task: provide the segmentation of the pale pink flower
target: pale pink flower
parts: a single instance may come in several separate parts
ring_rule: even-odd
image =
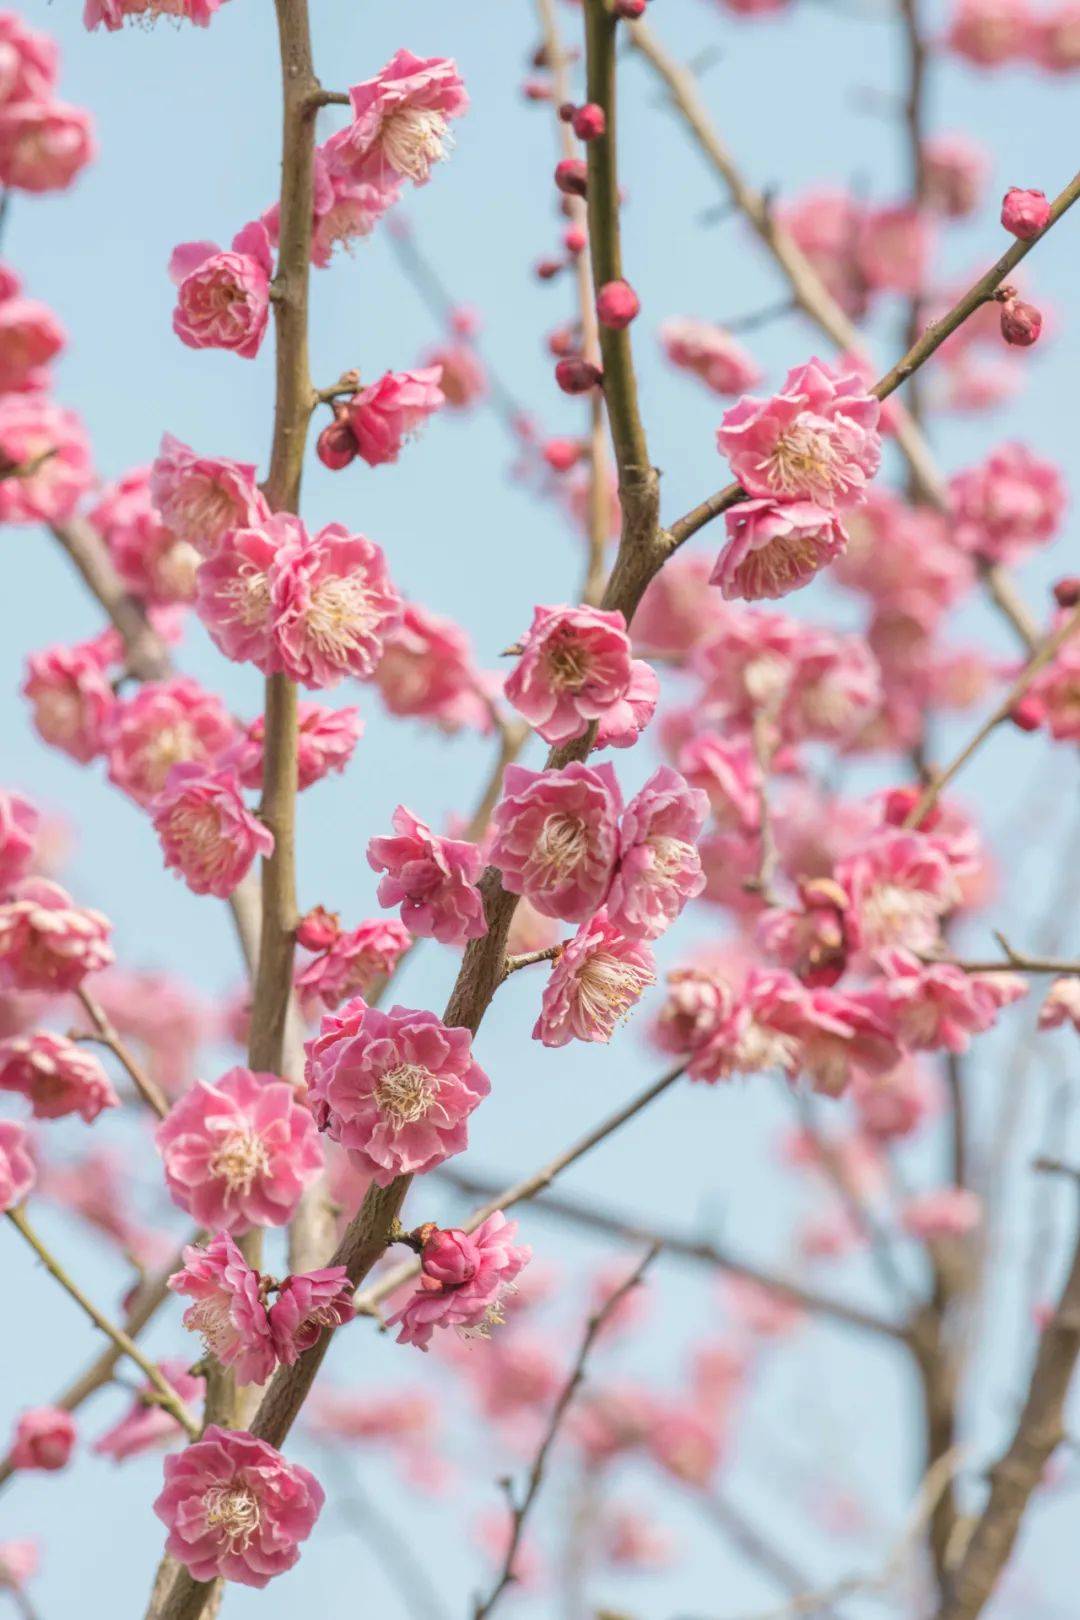
[[[696,845],[709,810],[708,797],[698,788],[690,786],[678,772],[661,765],[627,805],[621,821],[617,867],[605,906],[611,922],[631,939],[654,940],[672,924],[688,902],[702,892],[705,882]]]
[[[401,602],[390,581],[383,551],[363,535],[349,533],[341,524],[330,524],[311,536],[298,519],[279,516],[271,519],[265,530],[278,538],[288,528],[292,540],[279,548],[269,574],[269,611],[275,654],[285,672],[305,686],[323,688],[337,684],[346,675],[367,679],[376,670],[387,637],[401,622]]]
[[[757,936],[765,949],[811,988],[832,987],[845,971],[850,947],[847,926],[848,899],[846,891],[830,878],[799,879],[798,885],[800,904],[798,908],[775,907],[764,913],[758,921]]]
[[[990,158],[986,148],[963,133],[933,135],[923,142],[923,156],[925,199],[928,206],[949,219],[964,218],[975,212],[981,199],[990,168]]]
[[[304,1410],[312,1431],[324,1442],[385,1442],[408,1445],[434,1438],[440,1414],[433,1397],[424,1389],[403,1390],[369,1395],[325,1389],[320,1383],[313,1392]]]
[[[135,1042],[158,1084],[170,1095],[174,1095],[190,1083],[196,1052],[212,1030],[209,1010],[191,988],[161,972],[112,969],[96,981],[94,994],[125,1041]]]
[[[271,1578],[292,1568],[299,1558],[299,1544],[309,1536],[324,1502],[324,1493],[313,1475],[299,1464],[290,1463],[273,1447],[247,1433],[209,1425],[201,1439],[165,1459],[163,1488],[152,1507],[169,1531],[165,1549],[199,1582],[219,1578],[263,1589]]]
[[[1080,977],[1061,977],[1054,980],[1040,1008],[1038,1026],[1041,1030],[1059,1028],[1069,1022],[1080,1033]]]
[[[866,392],[862,379],[853,374],[838,377],[821,362],[815,359],[789,372],[780,393],[764,401],[746,395],[725,413],[716,436],[719,450],[729,458],[734,475],[751,496],[810,501],[833,509],[859,504],[880,463],[879,402]]]
[[[878,960],[886,975],[878,988],[902,1044],[910,1049],[925,1050],[943,1049],[958,1054],[967,1051],[972,1036],[993,1027],[1001,1010],[1027,994],[1028,985],[1020,975],[1008,972],[969,973],[950,963],[925,964],[902,950],[880,954]]]
[[[857,318],[865,313],[869,301],[868,292],[855,259],[854,250],[862,219],[862,206],[849,192],[837,187],[822,186],[810,189],[795,201],[777,206],[774,217],[790,235],[824,282],[828,290],[848,314]]]
[[[521,655],[505,685],[505,696],[547,742],[558,744],[585,734],[593,721],[602,719],[629,691],[634,663],[623,614],[586,607],[535,607],[532,625],[521,642]]]
[[[108,966],[114,959],[108,940],[112,925],[99,911],[77,906],[63,888],[49,880],[30,876],[14,886],[0,906],[0,986],[17,990],[59,993],[76,989],[87,975]]]
[[[186,542],[204,557],[211,556],[230,530],[257,527],[270,516],[266,501],[256,483],[254,465],[235,462],[226,458],[201,456],[166,432],[150,472],[150,489],[157,512],[178,541]]]
[[[304,791],[331,773],[344,771],[363,732],[364,726],[359,710],[353,707],[333,709],[323,705],[300,701],[298,705],[298,791]],[[256,791],[262,787],[265,716],[260,714],[251,723],[219,762],[235,769],[244,787]]]
[[[472,1057],[470,1031],[444,1025],[433,1013],[393,1006],[388,1013],[369,1007],[359,997],[323,1019],[320,1034],[307,1044],[306,1076],[318,1126],[347,1149],[355,1165],[371,1173],[378,1186],[388,1186],[397,1175],[425,1172],[467,1147],[467,1118],[491,1088],[488,1078]]]
[[[30,1140],[24,1127],[13,1121],[0,1119],[0,1211],[6,1212],[23,1202],[33,1187],[37,1178],[37,1171],[30,1149]]]
[[[729,611],[717,593],[704,589],[713,565],[704,554],[679,551],[666,563],[649,584],[633,619],[633,641],[636,649],[649,655],[676,660],[684,660],[697,644],[717,628],[718,620]]]
[[[177,303],[173,313],[173,330],[185,345],[195,348],[222,348],[252,359],[259,350],[268,322],[273,262],[268,234],[263,224],[253,220],[234,237],[230,251],[222,250],[210,241],[183,243],[173,250],[168,271],[177,288]]]
[[[717,825],[723,829],[756,830],[760,820],[760,775],[751,741],[745,736],[726,737],[715,731],[703,731],[695,734],[680,749],[677,758],[680,773],[694,788],[704,791]]]
[[[725,599],[755,600],[782,597],[808,583],[816,573],[844,551],[848,539],[837,514],[808,500],[756,499],[739,503],[724,515],[729,537],[713,568],[709,583],[719,586]]]
[[[283,665],[274,634],[274,614],[271,599],[271,575],[280,552],[298,548],[306,533],[299,519],[287,513],[266,517],[257,528],[235,528],[225,532],[212,554],[197,568],[195,610],[216,646],[227,657],[237,662],[252,661],[264,674],[279,673]]]
[[[482,363],[474,348],[466,342],[446,342],[428,351],[424,360],[425,367],[440,370],[439,384],[447,407],[456,410],[466,410],[487,396],[488,389],[487,376]]]
[[[352,1301],[354,1291],[344,1266],[336,1266],[288,1276],[279,1288],[278,1297],[269,1312],[269,1324],[277,1359],[283,1365],[292,1366],[301,1354],[317,1343],[325,1328],[331,1330],[352,1320],[355,1314]]]
[[[39,1562],[38,1545],[32,1539],[0,1542],[0,1590],[18,1590],[37,1573]]]
[[[946,43],[954,53],[981,67],[995,67],[1025,58],[1036,24],[1026,0],[957,0],[946,36]]]
[[[355,179],[367,181],[382,189],[392,189],[407,179],[418,185],[428,182],[433,164],[444,158],[452,141],[448,121],[463,114],[470,102],[453,60],[440,58],[419,59],[402,47],[375,77],[350,88],[353,123],[325,145],[333,164],[348,171]]]
[[[0,109],[0,183],[6,187],[38,194],[67,188],[77,176],[97,155],[92,119],[85,109],[50,100],[7,102]]]
[[[803,1058],[803,1040],[811,1014],[810,993],[794,976],[783,970],[752,968],[736,997],[733,1013],[708,1040],[694,1047],[688,1068],[692,1077],[712,1083],[741,1075],[777,1070],[790,1080],[798,1074]]]
[[[108,31],[121,29],[126,18],[134,18],[140,21],[154,21],[161,16],[188,20],[197,26],[206,27],[214,14],[227,0],[85,0],[84,21],[86,27],[92,30],[103,24]]]
[[[56,86],[59,62],[59,48],[52,36],[32,30],[16,12],[6,11],[0,14],[0,106],[11,102],[46,101]]]
[[[1026,701],[1031,713],[1056,741],[1080,742],[1080,638],[1074,636],[1059,651],[1049,666],[1040,672],[1028,690]]]
[[[201,1335],[205,1354],[216,1358],[221,1365],[232,1369],[239,1384],[260,1384],[266,1381],[276,1364],[277,1358],[268,1318],[265,1294],[259,1273],[251,1268],[230,1234],[221,1231],[204,1246],[190,1245],[183,1248],[183,1267],[168,1278],[168,1287],[175,1293],[189,1297],[194,1302],[182,1313],[185,1327]]]
[[[293,1086],[273,1075],[235,1067],[214,1083],[195,1081],[157,1128],[154,1138],[163,1160],[166,1183],[173,1200],[206,1228],[238,1232],[254,1225],[282,1226],[291,1220],[303,1192],[323,1168],[324,1156],[310,1112],[298,1102]]]
[[[928,215],[910,203],[868,210],[863,217],[856,244],[856,255],[860,271],[868,287],[874,291],[886,291],[914,297],[924,285],[934,244],[932,223]]]
[[[914,1134],[940,1107],[940,1094],[935,1075],[918,1060],[907,1059],[882,1075],[856,1074],[851,1092],[860,1130],[869,1137],[886,1142]]]
[[[824,988],[809,991],[799,1032],[801,1051],[801,1069],[811,1080],[815,1090],[830,1097],[842,1096],[859,1076],[884,1074],[895,1067],[903,1053],[888,1010],[874,990],[844,993]]]
[[[22,693],[29,700],[34,727],[45,742],[60,749],[81,763],[86,763],[102,753],[106,723],[116,702],[104,663],[91,643],[70,647],[55,645],[28,657]]]
[[[137,1389],[131,1405],[123,1417],[95,1441],[91,1449],[94,1454],[110,1457],[116,1464],[169,1441],[183,1438],[183,1432],[177,1420],[158,1403],[156,1387],[147,1379]],[[205,1387],[204,1379],[189,1372],[186,1362],[177,1358],[158,1361],[156,1365],[180,1398],[187,1404],[201,1400]]]
[[[109,780],[145,807],[163,790],[171,769],[178,764],[214,765],[219,757],[235,740],[236,726],[219,698],[188,677],[176,676],[160,682],[145,683],[132,697],[118,701],[109,715],[104,734]]]
[[[660,697],[660,685],[658,677],[652,666],[644,660],[633,659],[630,669],[630,679],[625,694],[608,708],[598,721],[592,752],[598,751],[605,747],[626,748],[634,745],[642,732],[652,722]]]
[[[153,825],[160,839],[166,867],[173,868],[193,892],[229,898],[257,857],[268,858],[275,844],[271,831],[245,807],[237,775],[232,769],[213,769],[197,763],[175,765],[170,771],[165,785],[149,806]]]
[[[340,160],[342,136],[337,134],[315,149],[314,159],[311,261],[318,267],[325,268],[330,264],[336,246],[351,248],[354,241],[370,234],[380,219],[400,198],[395,186],[380,186],[354,178]],[[279,247],[280,205],[276,201],[261,216],[272,246]]]
[[[759,1282],[754,1278],[734,1273],[724,1278],[722,1296],[728,1310],[740,1329],[756,1337],[768,1339],[785,1338],[806,1323],[806,1309],[782,1293]]]
[[[487,1337],[491,1327],[504,1321],[502,1298],[531,1257],[532,1249],[512,1243],[518,1227],[500,1211],[488,1217],[471,1236],[457,1230],[431,1232],[422,1251],[419,1287],[399,1311],[387,1319],[387,1327],[400,1326],[397,1343],[413,1343],[425,1351],[435,1328],[454,1328],[474,1336]]]
[[[1049,72],[1064,73],[1075,71],[1080,65],[1080,7],[1075,0],[1065,0],[1035,20],[1031,53],[1038,65]]]
[[[503,796],[493,814],[489,859],[501,870],[504,889],[526,896],[539,912],[570,922],[585,922],[604,902],[611,884],[618,850],[618,819],[622,806],[618,783],[609,764],[590,767],[574,761],[563,769],[537,772],[511,764],[504,773]]]
[[[390,973],[411,942],[410,932],[397,920],[380,918],[367,920],[351,931],[340,931],[326,950],[314,958],[296,977],[295,988],[303,1004],[320,1003],[327,1008],[335,1008],[350,997],[364,995],[376,980]]]
[[[484,731],[490,730],[492,723],[489,707],[483,696],[480,676],[474,666],[468,636],[452,621],[409,601],[403,604],[401,623],[387,636],[374,677],[386,707],[395,716],[419,716],[434,722],[444,731],[453,733],[465,726]]]
[[[964,596],[973,583],[972,561],[952,544],[946,518],[927,507],[912,507],[888,489],[876,486],[869,491],[865,505],[844,517],[849,539],[847,549],[835,562],[832,575],[838,583],[866,594],[875,604],[899,606],[932,623]]]
[[[54,1405],[23,1410],[18,1418],[7,1462],[14,1468],[54,1471],[64,1468],[70,1459],[76,1438],[76,1426],[70,1412]]]
[[[901,1210],[901,1223],[905,1231],[911,1236],[927,1242],[943,1239],[962,1238],[973,1232],[982,1221],[982,1203],[977,1194],[968,1189],[959,1187],[943,1187],[912,1196],[905,1201]]]
[[[937,403],[940,410],[961,414],[981,413],[994,409],[1015,397],[1023,386],[1025,375],[1023,365],[1006,349],[1001,356],[982,357],[966,351],[945,356],[943,370],[944,387]]]
[[[541,1011],[531,1035],[548,1047],[563,1047],[573,1039],[594,1042],[609,1042],[619,1021],[628,1015],[647,987],[655,982],[655,961],[649,947],[638,938],[627,938],[601,910],[579,928],[554,962],[542,996]]]
[[[42,1030],[26,1036],[15,1036],[0,1043],[0,1090],[19,1092],[31,1102],[34,1118],[53,1119],[77,1112],[86,1123],[92,1123],[104,1109],[118,1106],[120,1100],[98,1058],[64,1035]]]
[[[730,1018],[735,1004],[731,983],[723,971],[703,965],[691,965],[670,970],[666,975],[667,997],[651,1028],[651,1038],[661,1050],[677,1055],[691,1052],[711,1039]]]
[[[723,328],[708,322],[687,317],[664,320],[659,329],[660,342],[669,363],[695,374],[713,393],[735,397],[762,382],[763,373],[750,354]]]
[[[760,889],[761,844],[759,836],[741,831],[724,832],[705,832],[697,843],[705,880],[703,899],[748,920],[762,910],[764,902]]]
[[[657,1572],[670,1568],[678,1557],[679,1545],[675,1537],[664,1527],[656,1523],[652,1515],[629,1506],[618,1506],[608,1509],[602,1529],[604,1558],[614,1567],[649,1572]]]
[[[478,845],[439,836],[404,806],[399,804],[392,817],[396,836],[371,838],[367,848],[367,862],[375,872],[386,872],[376,891],[380,905],[401,907],[401,921],[414,936],[433,938],[444,944],[463,944],[487,933],[482,898],[477,886],[485,861]]]
[[[924,833],[891,828],[875,834],[851,854],[837,863],[834,875],[849,897],[848,925],[853,944],[869,956],[891,947],[922,954],[933,949],[940,938],[940,918],[955,906],[958,898],[957,879],[946,854]]]
[[[993,452],[983,464],[954,475],[949,486],[953,518],[952,538],[961,548],[985,561],[1009,565],[1025,559],[1035,549],[1053,539],[1060,528],[1068,497],[1060,470],[1051,462],[1037,457],[1019,443],[1010,443]]]
[[[8,890],[28,873],[33,863],[37,846],[40,817],[36,807],[22,795],[13,791],[0,789],[0,892]]]
[[[48,374],[43,368],[60,353],[67,341],[64,329],[47,305],[25,297],[16,296],[0,301],[0,393],[30,391],[47,386]]]
[[[715,1419],[691,1399],[654,1401],[648,1416],[648,1427],[645,1440],[650,1456],[664,1471],[684,1484],[701,1489],[709,1484],[719,1465],[722,1453],[722,1437]]]
[[[129,591],[149,603],[162,604],[193,600],[199,554],[187,540],[180,539],[162,522],[150,495],[150,468],[141,468],[131,471],[105,489],[87,516],[104,540],[120,578]]]
[[[432,414],[446,402],[440,386],[441,367],[432,366],[408,372],[387,372],[376,382],[355,395],[348,402],[346,420],[362,459],[372,467],[395,462],[405,444]]]
[[[21,475],[0,480],[0,522],[7,524],[52,523],[68,519],[93,481],[90,446],[81,420],[75,412],[58,406],[42,395],[13,393],[0,396],[0,464],[31,469]]]

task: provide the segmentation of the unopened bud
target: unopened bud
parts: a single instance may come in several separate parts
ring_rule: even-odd
[[[568,357],[574,354],[579,345],[579,341],[573,330],[566,325],[555,329],[550,333],[547,339],[547,347],[549,352],[558,359]]]
[[[1064,609],[1072,608],[1080,604],[1080,576],[1069,576],[1056,582],[1053,587],[1053,596],[1058,606]]]
[[[613,0],[612,13],[616,18],[635,20],[643,16],[646,6],[646,0]]]
[[[563,242],[567,251],[574,255],[581,253],[587,245],[587,233],[580,226],[571,226],[564,232]]]
[[[1013,346],[1030,346],[1038,341],[1043,325],[1043,315],[1034,305],[1018,299],[1012,299],[1002,304],[1000,319],[1002,336],[1007,343]]]
[[[553,279],[564,269],[564,261],[550,258],[537,261],[534,273],[540,281],[547,281]]]
[[[305,949],[315,952],[321,952],[329,948],[337,938],[340,932],[340,921],[338,915],[330,912],[321,906],[317,906],[307,913],[300,921],[296,929],[296,941]]]
[[[579,441],[567,438],[551,438],[544,443],[541,452],[544,460],[554,472],[567,472],[577,463],[582,453],[582,446]]]
[[[597,294],[596,307],[598,318],[605,327],[621,331],[629,325],[640,311],[640,302],[632,287],[624,280],[612,280],[602,286]]]
[[[606,129],[606,115],[604,110],[599,104],[590,102],[576,109],[572,116],[572,125],[574,132],[581,141],[586,142],[602,137]]]
[[[572,356],[558,362],[555,369],[555,379],[560,389],[567,394],[584,394],[602,383],[603,373],[599,367],[580,356]]]
[[[1003,200],[1001,222],[1005,229],[1018,238],[1027,241],[1038,235],[1050,221],[1050,206],[1044,193],[1038,190],[1028,190],[1013,187],[1007,192]]]
[[[358,452],[358,445],[343,411],[319,433],[316,445],[316,453],[324,465],[331,470],[342,470],[354,460]]]
[[[557,164],[554,173],[555,182],[558,189],[567,195],[582,197],[587,196],[587,172],[585,163],[579,159],[564,159]]]
[[[1023,731],[1032,732],[1038,730],[1042,722],[1044,713],[1042,705],[1038,700],[1029,694],[1016,700],[1009,713],[1009,717],[1013,724]]]

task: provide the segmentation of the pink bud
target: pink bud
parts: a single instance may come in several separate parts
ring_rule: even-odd
[[[905,786],[889,790],[885,796],[883,807],[884,820],[891,826],[901,827],[922,796],[922,789],[912,786]],[[933,806],[920,818],[919,829],[923,832],[930,832],[940,823],[942,812],[937,806]]]
[[[558,116],[561,121],[568,124],[572,123],[576,110],[575,105],[571,102],[567,101],[560,104],[558,111]]]
[[[554,279],[564,267],[563,261],[554,259],[542,259],[535,265],[535,273],[538,279],[544,281]]]
[[[596,307],[599,320],[606,327],[618,330],[625,329],[639,313],[640,303],[632,287],[624,280],[612,280],[601,287],[596,299]]]
[[[1012,188],[1004,196],[1000,223],[1012,234],[1023,241],[1031,240],[1041,232],[1049,222],[1050,206],[1043,191]]]
[[[553,438],[546,441],[541,452],[545,461],[550,468],[557,472],[568,472],[579,460],[582,452],[582,447],[579,441],[566,438]]]
[[[476,1274],[480,1263],[479,1251],[471,1238],[461,1229],[435,1229],[425,1240],[421,1258],[421,1286],[429,1289],[458,1287],[471,1281]]]
[[[555,358],[563,358],[571,355],[576,351],[578,344],[578,339],[572,329],[566,325],[553,330],[548,336],[547,345],[549,351]]]
[[[337,417],[322,430],[317,439],[316,452],[323,464],[331,470],[341,470],[350,464],[355,458],[358,452],[357,444],[346,416]]]
[[[633,20],[640,18],[644,13],[646,6],[646,0],[613,0],[612,12],[615,17]]]
[[[1042,313],[1034,306],[1019,299],[1010,299],[1002,305],[1000,318],[1002,336],[1008,344],[1015,346],[1030,346],[1037,342],[1043,325]]]
[[[564,159],[557,164],[554,173],[555,183],[559,190],[568,195],[583,197],[587,196],[587,172],[585,163],[579,159]]]
[[[317,906],[307,913],[300,921],[296,929],[296,941],[305,949],[315,952],[321,952],[327,949],[337,938],[341,931],[339,917],[321,906]]]
[[[606,132],[606,115],[604,110],[598,103],[586,103],[575,111],[572,118],[572,128],[579,139],[586,142],[599,138]]]
[[[555,369],[555,379],[560,389],[567,394],[580,394],[588,392],[602,382],[603,374],[600,368],[580,356],[574,356],[559,361]]]
[[[1044,708],[1039,700],[1029,694],[1019,699],[1011,708],[1008,718],[1021,730],[1031,732],[1038,730],[1044,717]]]
[[[551,99],[552,91],[550,85],[545,81],[537,79],[527,79],[522,86],[522,92],[525,99],[534,102],[546,101]]]
[[[1056,582],[1053,587],[1053,596],[1058,606],[1062,608],[1071,608],[1080,604],[1080,576],[1069,576]]]
[[[571,226],[564,232],[563,241],[565,247],[568,252],[575,255],[583,251],[587,243],[587,234],[583,229],[577,226]]]

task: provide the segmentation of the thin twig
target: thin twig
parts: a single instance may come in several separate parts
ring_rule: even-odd
[[[83,985],[75,992],[93,1027],[95,1039],[111,1051],[124,1068],[141,1098],[160,1119],[169,1112],[169,1103],[163,1092],[141,1066],[124,1042],[101,1006]]]

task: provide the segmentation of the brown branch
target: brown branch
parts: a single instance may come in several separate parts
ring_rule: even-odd
[[[124,1068],[141,1098],[161,1120],[169,1112],[169,1103],[163,1092],[137,1061],[118,1033],[101,1006],[85,987],[81,985],[76,994],[90,1021],[94,1032],[94,1039],[111,1051]]]
[[[100,538],[85,519],[73,518],[51,526],[51,532],[67,554],[93,595],[101,604],[123,640],[127,670],[140,681],[162,679],[170,672],[171,662],[167,648],[148,621],[144,605],[126,591]]]

